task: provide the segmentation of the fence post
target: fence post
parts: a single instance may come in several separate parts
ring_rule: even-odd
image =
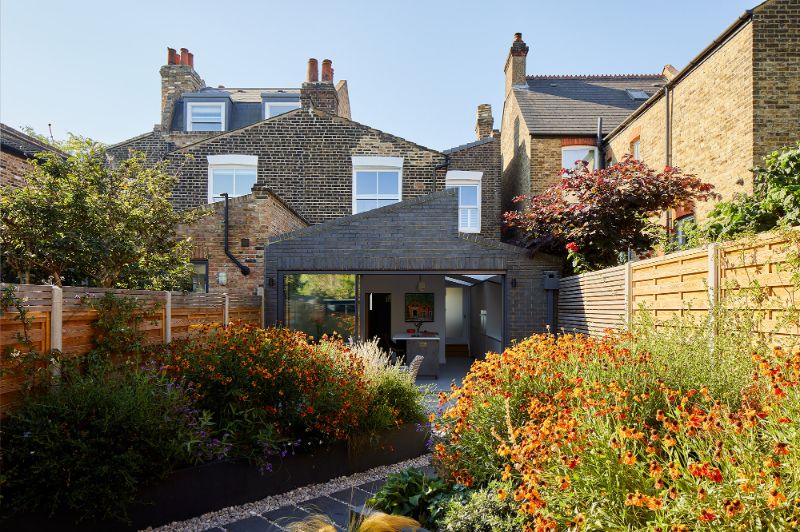
[[[716,334],[715,312],[719,297],[719,252],[717,243],[711,243],[708,247],[707,285],[708,295],[709,331],[709,347],[713,352]]]
[[[172,308],[171,291],[165,291],[164,324],[164,340],[165,344],[170,344],[172,335],[171,334],[171,314]]]
[[[223,294],[224,298],[223,319],[223,324],[225,328],[227,328],[229,323],[229,295],[226,293]]]
[[[50,325],[50,346],[51,350],[63,351],[63,291],[59,286],[51,285],[51,302]]]
[[[632,300],[632,263],[629,259],[625,266],[624,283],[625,311],[625,321],[627,326],[630,327],[632,322],[633,315]]]
[[[61,287],[51,285],[51,300],[50,323],[50,351],[63,352],[63,291]],[[54,364],[51,370],[51,374],[54,379],[59,380],[61,375],[61,368],[59,364]]]

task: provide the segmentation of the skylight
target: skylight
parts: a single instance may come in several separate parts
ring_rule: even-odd
[[[637,90],[627,89],[626,92],[632,100],[648,100],[649,96],[645,91],[641,90]]]

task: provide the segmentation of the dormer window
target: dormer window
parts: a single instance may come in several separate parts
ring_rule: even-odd
[[[187,102],[187,122],[186,131],[225,131],[225,104],[221,102],[220,103],[206,102]]]
[[[269,118],[292,111],[292,110],[300,108],[300,101],[294,102],[265,102],[265,118]]]

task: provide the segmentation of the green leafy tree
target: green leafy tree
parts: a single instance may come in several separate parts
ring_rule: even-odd
[[[524,204],[522,210],[505,213],[504,218],[509,227],[516,229],[521,244],[531,249],[564,256],[576,271],[595,270],[618,264],[620,256],[625,256],[628,250],[638,254],[649,252],[658,240],[660,229],[653,219],[667,209],[711,198],[713,186],[675,167],[667,167],[661,172],[657,172],[643,163],[627,156],[620,162],[604,169],[589,170],[585,162],[572,170],[565,170],[559,181],[534,197],[522,196],[515,199]]]
[[[177,224],[192,223],[200,214],[196,211],[176,211],[170,202],[171,190],[178,179],[167,172],[166,163],[147,166],[143,154],[138,153],[112,167],[108,163],[103,145],[81,137],[71,137],[68,158],[52,153],[41,153],[32,163],[25,187],[3,189],[0,193],[0,240],[5,261],[24,281],[38,274],[57,284],[87,281],[105,287],[163,289],[181,286],[189,279],[190,242],[177,236]]]
[[[764,160],[764,166],[754,168],[754,195],[740,195],[730,201],[718,203],[710,214],[707,222],[704,226],[704,231],[710,239],[729,239],[743,233],[768,231],[781,224],[793,226],[800,224],[800,142],[792,146],[788,146],[767,155]]]

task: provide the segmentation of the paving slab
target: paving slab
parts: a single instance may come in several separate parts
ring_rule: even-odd
[[[262,514],[263,517],[274,524],[278,526],[275,530],[279,530],[294,522],[300,521],[309,516],[310,513],[294,505],[287,505]]]
[[[386,479],[380,479],[373,481],[369,482],[356,486],[360,489],[368,493],[373,494],[377,493],[378,490],[386,483]]]
[[[325,515],[339,528],[343,530],[347,530],[350,522],[350,505],[339,501],[327,496],[322,496],[298,504],[299,507],[313,515],[318,514]]]
[[[330,494],[329,497],[346,503],[355,508],[360,508],[371,496],[371,494],[355,487],[342,490]]]
[[[225,525],[225,529],[229,532],[264,532],[270,530],[271,523],[262,517],[256,516],[247,518]]]

